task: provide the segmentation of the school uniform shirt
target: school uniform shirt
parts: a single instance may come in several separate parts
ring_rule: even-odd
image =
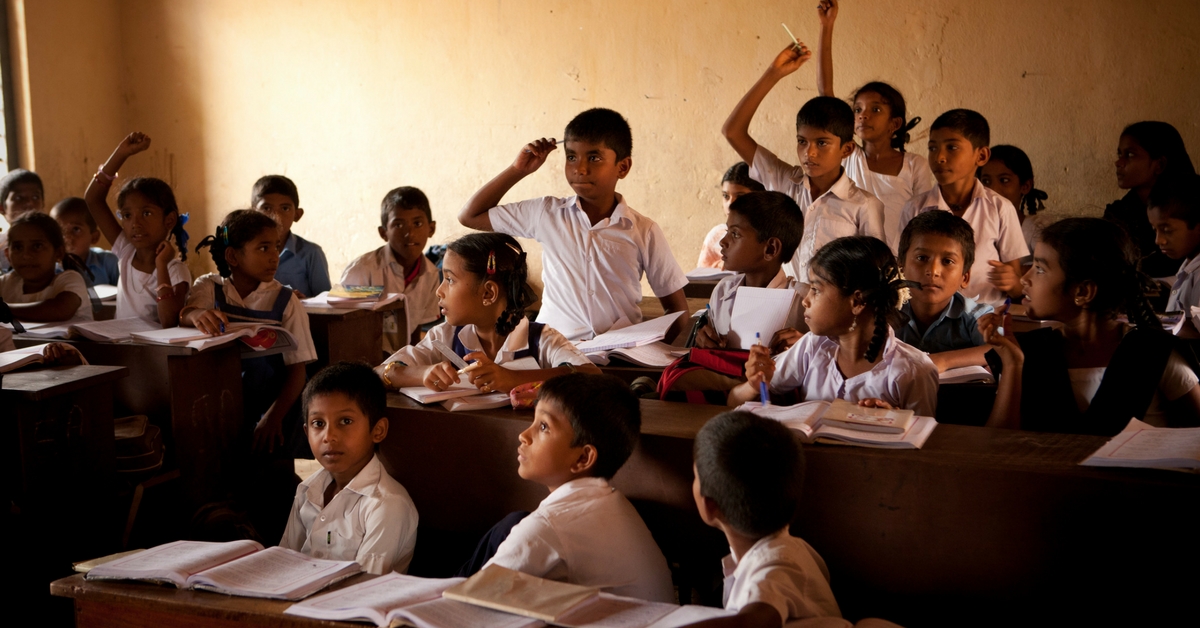
[[[536,510],[513,527],[508,537],[500,544],[494,557],[488,562],[538,577],[601,589],[608,593],[658,602],[674,603],[675,597],[670,571],[663,554],[632,504],[604,478],[580,478],[562,485],[545,498]]]
[[[724,269],[724,262],[721,258],[720,241],[726,234],[728,230],[727,224],[722,223],[713,227],[704,238],[697,263],[697,268],[707,268]]]
[[[842,617],[830,586],[827,566],[819,554],[804,540],[790,535],[785,529],[759,539],[741,558],[732,553],[723,559],[724,584],[723,605],[726,610],[736,612],[753,603],[767,603],[779,612],[783,623],[793,620],[815,617]]]
[[[542,307],[537,320],[554,328],[571,340],[585,339],[608,331],[621,321],[640,323],[641,279],[644,272],[654,296],[662,298],[681,290],[688,281],[672,254],[661,228],[653,221],[630,208],[618,193],[618,203],[611,215],[593,225],[575,197],[542,197],[496,207],[488,211],[493,230],[517,237],[534,239],[543,245],[543,284]]]
[[[120,274],[118,257],[112,252],[96,247],[90,247],[85,264],[87,268],[91,272],[93,285],[105,284],[114,286],[118,285]]]
[[[191,289],[185,306],[181,311],[181,315],[192,309],[216,309],[215,289],[223,290],[227,305],[262,311],[269,311],[273,308],[282,285],[276,280],[260,283],[256,289],[244,298],[240,296],[232,281],[226,279],[215,273],[209,273],[197,279]],[[293,292],[283,314],[283,323],[270,323],[280,325],[294,337],[297,345],[282,354],[284,364],[289,366],[311,362],[317,360],[317,355],[310,331],[308,317],[297,295]]]
[[[1011,202],[975,180],[972,196],[962,217],[974,229],[975,245],[975,259],[970,271],[971,275],[967,287],[960,292],[978,302],[998,307],[1004,302],[1006,295],[991,285],[987,278],[990,268],[989,261],[1011,262],[1031,255],[1023,236],[1018,215]],[[927,193],[913,198],[904,209],[900,225],[901,231],[917,214],[938,210],[952,212],[941,193],[940,187],[936,186]]]
[[[935,416],[939,378],[937,368],[925,353],[897,339],[889,326],[888,336],[881,354],[881,359],[868,371],[847,379],[842,374],[836,362],[839,345],[834,339],[812,333],[805,334],[795,345],[775,358],[776,370],[770,385],[771,391],[782,393],[797,389],[803,401],[841,399],[854,403],[870,398],[882,399],[895,407],[910,409],[920,416]]]
[[[978,328],[978,318],[995,310],[992,306],[975,302],[959,293],[955,293],[950,302],[935,321],[922,334],[913,315],[911,302],[904,304],[903,311],[909,318],[908,322],[896,330],[896,336],[903,342],[928,354],[980,346],[985,342]]]
[[[366,572],[377,575],[396,571],[405,574],[413,556],[418,528],[418,512],[406,489],[389,475],[377,455],[328,503],[324,505],[324,493],[333,478],[324,468],[297,486],[293,506],[280,546],[320,559],[358,562]]]
[[[1040,240],[1042,231],[1047,227],[1056,221],[1052,218],[1041,211],[1038,214],[1026,215],[1021,224],[1022,235],[1026,243],[1031,256],[1034,249],[1035,243]]]
[[[331,286],[326,256],[320,246],[291,232],[280,255],[275,280],[298,291],[308,298],[329,290]]]
[[[389,353],[397,351],[408,344],[412,333],[418,325],[438,320],[441,316],[436,293],[441,280],[437,267],[422,254],[416,277],[411,283],[407,282],[404,267],[396,258],[390,246],[386,244],[380,248],[357,257],[344,271],[339,282],[344,286],[383,286],[385,293],[400,293],[404,295],[404,320],[400,320],[398,312],[394,310],[385,313],[383,324],[383,349]]]
[[[823,194],[814,200],[808,178],[801,167],[788,164],[760,145],[755,154],[750,176],[763,184],[767,190],[786,193],[795,200],[804,214],[804,231],[799,248],[790,262],[790,274],[802,283],[809,284],[808,264],[815,252],[829,242],[840,237],[859,235],[870,236],[886,241],[884,229],[884,208],[879,199],[857,187],[844,170],[841,177]]]
[[[432,328],[418,344],[404,347],[390,356],[384,363],[397,362],[410,366],[431,365],[446,361],[445,357],[432,345],[435,341],[443,343],[447,347],[453,347],[455,327],[447,321]],[[554,368],[564,364],[581,365],[593,363],[562,335],[547,325],[542,330],[539,341],[537,365],[519,370],[545,369]],[[523,319],[505,339],[493,362],[501,366],[513,363],[516,353],[528,350],[529,319]],[[483,351],[474,325],[466,325],[459,331],[458,338],[469,351]]]
[[[721,280],[714,288],[709,301],[709,316],[714,329],[719,334],[724,336],[730,332],[733,310],[738,288],[745,283],[745,273],[740,273]],[[801,303],[807,290],[802,288],[798,291],[799,284],[793,277],[789,277],[781,266],[777,274],[765,288],[772,289],[788,289],[794,292],[791,310],[785,324],[785,328],[799,329],[803,324],[804,309]],[[763,341],[770,341],[768,337]]]
[[[115,318],[141,318],[156,325],[160,324],[156,300],[158,283],[157,272],[145,273],[133,267],[133,260],[136,250],[125,234],[121,233],[113,244],[113,253],[118,257],[120,278],[118,283]],[[168,276],[172,287],[181,283],[192,284],[192,277],[186,265],[177,257],[168,263]]]
[[[1200,330],[1200,314],[1193,314],[1190,308],[1200,306],[1200,255],[1183,262],[1175,278],[1168,298],[1167,311],[1183,311],[1186,319],[1192,320],[1195,327]]]
[[[898,247],[901,231],[899,223],[901,214],[905,205],[912,197],[924,194],[936,186],[936,182],[926,158],[912,153],[904,152],[901,170],[897,175],[888,175],[874,172],[870,170],[864,149],[854,143],[851,155],[842,161],[847,176],[861,189],[875,196],[883,204],[885,240],[894,253],[898,252]]]
[[[68,320],[80,319],[85,320],[93,320],[92,306],[83,277],[77,271],[69,270],[56,275],[51,283],[39,292],[24,294],[24,279],[15,270],[0,276],[0,295],[6,303],[17,304],[38,303],[52,298],[63,292],[71,292],[80,297],[80,303],[77,309]]]
[[[1172,351],[1169,357],[1158,386],[1157,390],[1143,419],[1147,423],[1156,427],[1168,427],[1163,407],[1167,402],[1175,400],[1190,392],[1197,384],[1199,380],[1196,374],[1177,351]],[[1079,368],[1067,369],[1068,374],[1077,405],[1081,412],[1086,411],[1100,386],[1107,368]]]

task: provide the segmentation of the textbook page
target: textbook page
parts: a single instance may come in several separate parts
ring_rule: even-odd
[[[226,563],[195,575],[188,579],[188,583],[196,588],[210,590],[231,595],[293,600],[305,598],[333,582],[361,572],[361,566],[355,561],[336,561],[315,559],[293,550],[275,546]]]
[[[48,345],[36,345],[28,347],[20,348],[6,352],[0,353],[0,373],[5,373],[10,372],[31,364],[42,363],[44,359],[43,352]]]
[[[577,348],[585,354],[611,350],[620,348],[647,345],[664,339],[667,332],[676,319],[683,315],[683,312],[673,312],[657,318],[644,321],[637,324],[607,332],[587,341],[577,343]]]
[[[726,336],[727,348],[747,350],[757,342],[756,333],[760,334],[762,345],[768,345],[775,333],[784,328],[792,309],[792,303],[798,293],[791,289],[758,288],[742,286],[737,289],[733,309],[730,320],[730,328]]]
[[[716,281],[737,274],[733,271],[704,267],[698,267],[686,273],[685,277],[690,280],[703,281]]]
[[[161,326],[147,321],[139,317],[118,319],[78,323],[71,326],[71,332],[94,341],[106,341],[115,342],[131,340],[131,334],[149,332],[160,330]]]
[[[25,338],[50,339],[65,339],[69,337],[71,327],[78,324],[83,323],[90,322],[90,319],[74,318],[67,321],[54,323],[47,323],[34,327],[27,323],[23,323],[26,329]]]
[[[169,581],[184,589],[190,576],[237,558],[262,550],[262,546],[255,541],[243,540],[224,543],[189,541],[178,541],[166,544],[98,566],[87,574],[87,579],[144,579]]]
[[[499,408],[511,405],[511,400],[509,394],[501,392],[454,398],[444,401],[442,405],[450,412],[481,410]]]
[[[445,598],[559,624],[558,618],[583,603],[596,599],[600,589],[540,578],[494,564],[490,564],[463,582],[453,586],[442,593]]]
[[[984,367],[975,365],[971,365],[957,368],[949,369],[939,374],[939,383],[943,385],[949,384],[972,383],[976,382],[989,383],[995,383],[995,380],[990,371]]]
[[[686,350],[680,352],[679,348],[669,345],[661,341],[639,346],[616,349],[607,353],[608,357],[617,357],[642,366],[654,368],[664,368],[674,362],[677,358],[687,354]]]
[[[701,621],[716,618],[733,616],[737,613],[720,608],[695,605],[685,605],[678,608],[666,616],[651,624],[646,628],[677,628]]]
[[[450,628],[473,627],[504,628],[531,628],[545,626],[544,622],[524,616],[511,614],[453,600],[442,598],[421,603],[389,613],[389,619],[399,619],[417,628]]]
[[[460,374],[459,382],[444,390],[438,391],[423,386],[403,387],[399,388],[398,392],[423,404],[429,404],[454,398],[479,395],[483,392],[470,382],[469,374]]]
[[[1200,469],[1200,428],[1156,428],[1133,417],[1125,429],[1080,464],[1084,466],[1156,468],[1161,469]]]
[[[374,622],[379,626],[386,626],[392,621],[388,617],[389,612],[423,602],[439,599],[445,589],[464,580],[464,578],[432,579],[416,577],[393,572],[343,589],[325,594],[293,605],[283,612],[289,614],[317,619],[346,621],[353,620],[365,620]]]
[[[603,593],[596,598],[567,613],[553,623],[557,626],[568,628],[644,628],[681,608],[675,604],[661,603]]]

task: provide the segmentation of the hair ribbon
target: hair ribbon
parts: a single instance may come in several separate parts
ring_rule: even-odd
[[[181,227],[187,225],[189,218],[189,213],[181,213],[179,216],[179,223]]]
[[[229,231],[228,226],[218,226],[218,233],[221,237],[224,246],[229,246]]]
[[[489,252],[489,253],[486,265],[486,272],[488,276],[496,274],[496,255],[494,250]]]

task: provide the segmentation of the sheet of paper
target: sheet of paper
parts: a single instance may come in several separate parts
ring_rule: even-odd
[[[683,315],[683,312],[673,312],[658,318],[648,320],[641,323],[602,334],[588,341],[577,343],[577,348],[584,353],[607,351],[618,348],[644,345],[663,340],[667,332],[676,319]]]
[[[737,274],[733,271],[729,271],[715,268],[698,267],[686,273],[686,278],[690,280],[704,281],[709,280],[717,280]]]
[[[939,380],[940,384],[949,384],[978,382],[993,383],[995,381],[990,371],[981,366],[972,365],[958,368],[949,369],[939,374]]]
[[[162,545],[97,567],[88,573],[88,577],[137,577],[128,575],[131,572],[160,571],[177,571],[187,575],[191,575],[223,563],[263,549],[259,543],[247,540],[221,543],[190,541],[178,541]]]
[[[644,366],[661,368],[669,365],[678,358],[676,348],[661,341],[644,345],[617,349],[609,353],[610,356],[622,358]]]
[[[1200,468],[1200,428],[1156,428],[1136,419],[1132,419],[1126,428],[1080,464],[1087,466],[1117,466],[1163,468]]]
[[[828,401],[810,401],[788,406],[775,405],[763,406],[758,402],[748,402],[735,409],[739,410],[748,411],[761,416],[779,421],[790,429],[796,430],[806,436],[811,436],[820,417],[830,405]]]
[[[463,578],[436,579],[421,578],[397,573],[391,573],[292,605],[284,613],[288,614],[323,619],[347,619],[367,616],[351,614],[357,609],[373,609],[382,620],[389,611],[440,598],[442,592],[448,587],[463,581]]]
[[[159,330],[161,326],[147,321],[139,317],[77,323],[71,327],[72,332],[94,341],[126,341],[131,339],[131,334],[149,332]]]
[[[293,550],[275,546],[217,566],[189,579],[190,583],[211,585],[228,593],[254,596],[287,598],[302,597],[304,593],[318,587],[318,583],[335,578],[342,572],[356,573],[361,570],[354,561],[332,561],[315,559]]]
[[[444,401],[442,405],[448,410],[454,412],[490,409],[504,407],[512,404],[508,393],[491,393],[478,395],[455,398]]]
[[[571,628],[644,628],[680,608],[673,604],[651,602],[638,599],[602,593],[595,600],[569,612],[555,621],[555,625]]]
[[[463,582],[447,589],[443,594],[444,598],[535,618],[550,622],[557,622],[557,618],[584,602],[598,597],[599,589],[541,578],[496,565],[490,564]]]
[[[438,391],[423,386],[405,387],[399,388],[398,392],[424,404],[434,403],[448,399],[482,394],[480,390],[469,381],[469,374],[462,374],[458,383],[445,390]]]
[[[71,327],[78,324],[89,322],[89,319],[77,318],[62,322],[50,323],[34,327],[31,324],[23,323],[26,328],[26,333],[22,336],[26,338],[45,339],[65,339],[69,337]]]
[[[756,333],[761,335],[761,344],[768,345],[775,333],[785,326],[797,293],[790,289],[757,288],[742,286],[737,289],[729,331],[726,336],[727,348],[735,348],[747,350],[756,343]]]
[[[163,329],[157,329],[144,332],[131,333],[131,337],[136,341],[160,344],[182,344],[199,339],[208,338],[208,335],[194,327],[175,327]]]
[[[527,617],[502,612],[444,598],[417,604],[389,614],[389,617],[401,617],[419,628],[455,628],[467,626],[486,626],[490,628],[528,628],[545,625],[541,621]]]
[[[687,605],[678,608],[666,616],[651,624],[646,628],[676,628],[709,619],[732,616],[737,613],[720,608],[694,605]]]
[[[6,373],[28,365],[42,362],[43,352],[47,345],[36,345],[28,347],[20,348],[6,352],[0,353],[0,373]]]
[[[95,284],[93,287],[98,298],[102,301],[115,301],[119,289],[115,286],[107,284]]]

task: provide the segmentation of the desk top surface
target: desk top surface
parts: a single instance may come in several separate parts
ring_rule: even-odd
[[[108,383],[124,377],[128,374],[128,368],[121,366],[78,365],[80,366],[61,366],[21,371],[4,374],[2,381],[3,391],[7,394],[16,394],[26,399],[36,401],[59,395],[70,393],[83,388]]]

